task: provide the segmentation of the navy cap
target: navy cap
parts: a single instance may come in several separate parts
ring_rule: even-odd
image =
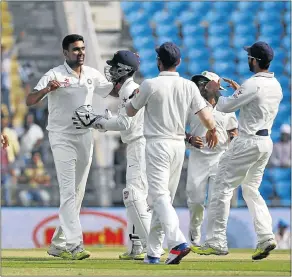
[[[112,59],[113,60],[107,60],[106,63],[111,66],[119,66],[119,64],[128,66],[133,68],[134,71],[137,71],[139,68],[140,63],[139,56],[130,51],[126,50],[120,50],[115,53]]]
[[[158,47],[155,49],[157,53],[159,58],[162,62],[164,65],[169,66],[177,65],[181,57],[180,49],[174,43],[170,42],[165,42],[159,47]]]
[[[250,46],[245,46],[244,49],[245,50],[249,53],[249,55],[253,57],[268,63],[272,61],[274,57],[274,52],[272,48],[265,42],[261,41],[259,41]]]

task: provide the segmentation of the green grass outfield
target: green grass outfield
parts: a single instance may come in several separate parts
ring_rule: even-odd
[[[110,275],[115,276],[291,276],[290,250],[274,250],[268,258],[260,261],[251,261],[252,249],[231,249],[229,255],[225,256],[201,256],[191,253],[178,265],[165,265],[162,263],[159,265],[149,265],[145,264],[141,261],[122,261],[118,260],[118,254],[123,252],[125,248],[110,248],[106,247],[102,248],[94,247],[96,248],[86,248],[91,251],[92,255],[89,259],[78,261],[69,261],[48,256],[45,249],[15,249],[7,250],[3,249],[1,255],[2,262],[1,271],[1,276],[79,276],[106,276]],[[162,258],[163,262],[167,255]]]

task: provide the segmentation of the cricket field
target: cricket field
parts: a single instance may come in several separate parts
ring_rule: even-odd
[[[117,256],[126,249],[117,247],[112,248],[106,247],[85,248],[92,252],[91,258],[80,261],[70,261],[52,257],[47,255],[46,249],[2,249],[1,254],[1,276],[291,276],[291,271],[290,250],[274,250],[267,259],[259,261],[252,261],[251,256],[254,249],[231,249],[229,255],[225,256],[201,256],[191,253],[178,265],[164,265],[163,261],[165,260],[167,255],[163,256],[162,261],[160,265],[149,265],[145,264],[141,261],[120,261]]]

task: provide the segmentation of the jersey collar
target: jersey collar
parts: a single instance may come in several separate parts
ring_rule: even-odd
[[[163,72],[160,72],[159,76],[179,76],[179,73],[177,72],[165,71],[161,71]]]
[[[254,73],[254,77],[260,77],[273,78],[274,76],[274,72],[259,72],[255,74]]]
[[[69,74],[77,75],[77,74],[67,63],[65,59],[64,65],[66,69]],[[85,74],[84,73],[84,69],[82,65],[81,69],[81,73]]]

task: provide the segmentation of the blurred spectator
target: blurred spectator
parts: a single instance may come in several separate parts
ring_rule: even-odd
[[[289,228],[288,228],[289,226],[285,221],[281,220],[278,223],[277,227],[277,231],[275,234],[275,238],[277,242],[277,249],[290,249],[290,240],[291,240]]]
[[[12,57],[16,54],[19,43],[24,36],[25,32],[21,32],[19,36],[17,37],[15,42],[11,49],[7,49],[2,43],[1,46],[1,91],[2,103],[6,104],[9,112],[9,115],[11,115],[11,104],[10,100],[11,86],[11,63]]]
[[[274,144],[273,150],[269,163],[269,167],[276,167],[289,168],[291,165],[291,129],[290,125],[287,124],[283,124],[280,129],[281,134],[280,141]]]
[[[46,172],[39,152],[34,152],[30,161],[22,172],[18,179],[19,188],[24,187],[22,186],[29,185],[26,189],[20,191],[19,196],[22,205],[25,206],[39,205],[44,206],[48,206],[50,202],[50,196],[48,192],[41,187],[50,186],[50,176]]]
[[[30,81],[31,79],[34,75],[34,70],[31,64],[32,63],[26,62],[22,65],[19,65],[19,69],[18,67],[20,77],[22,82],[22,87],[24,88],[25,92],[25,96],[27,96],[31,91]]]
[[[45,98],[44,100],[39,102],[34,106],[29,108],[29,113],[31,113],[34,115],[35,123],[41,127],[44,132],[46,130],[48,115],[48,106],[47,101]]]
[[[20,150],[20,159],[24,159],[25,161],[31,159],[32,150],[33,151],[41,150],[40,149],[40,147],[44,137],[44,133],[40,126],[34,123],[34,116],[32,113],[28,113],[25,117],[24,122],[24,129],[23,133],[21,137]]]
[[[119,145],[117,149],[115,150],[114,155],[114,163],[115,169],[114,180],[117,186],[121,185],[121,184],[125,186],[126,182],[126,169],[127,165],[126,156],[126,143],[125,145],[119,137]]]
[[[1,188],[3,191],[4,205],[10,206],[15,203],[16,177],[16,173],[14,168],[14,164],[17,156],[19,152],[19,145],[18,138],[16,133],[13,129],[9,127],[10,125],[10,117],[7,106],[4,104],[2,104],[1,109],[1,134],[7,136],[9,142],[9,146],[5,149],[1,147]]]

